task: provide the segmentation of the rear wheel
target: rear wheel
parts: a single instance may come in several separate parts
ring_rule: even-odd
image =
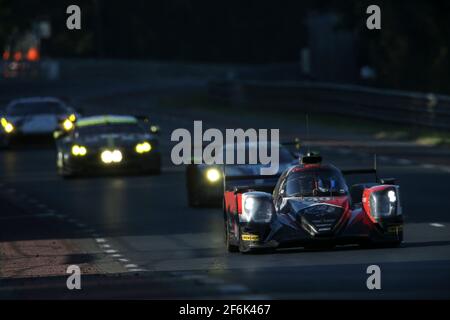
[[[233,244],[232,243],[230,237],[231,239],[231,236],[229,230],[229,224],[227,216],[224,221],[224,225],[225,225],[224,229],[225,245],[227,249],[227,251],[232,253],[237,252],[239,251],[239,247]]]

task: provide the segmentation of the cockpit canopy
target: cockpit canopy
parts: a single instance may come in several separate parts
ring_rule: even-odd
[[[309,168],[294,168],[287,177],[284,190],[284,196],[289,197],[303,197],[326,196],[342,196],[348,194],[348,187],[340,171],[333,167],[316,166]]]

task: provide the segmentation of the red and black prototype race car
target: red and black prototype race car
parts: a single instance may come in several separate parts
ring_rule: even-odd
[[[228,251],[248,252],[263,249],[272,249],[290,247],[329,247],[348,244],[396,246],[400,245],[403,239],[403,220],[399,194],[399,188],[394,179],[378,179],[375,169],[350,170],[342,171],[330,164],[322,164],[322,159],[319,155],[309,154],[302,158],[301,163],[291,167],[280,175],[275,186],[261,188],[257,186],[243,185],[239,182],[262,178],[258,176],[228,176],[224,172],[224,204],[225,240]],[[375,183],[356,183],[349,189],[344,178],[345,174],[375,174]]]

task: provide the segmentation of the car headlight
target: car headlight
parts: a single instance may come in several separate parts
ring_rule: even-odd
[[[145,153],[151,151],[152,147],[152,145],[148,142],[142,142],[144,143],[140,143],[135,146],[135,151],[140,154]]]
[[[9,134],[10,133],[12,133],[15,129],[14,125],[6,120],[6,118],[1,118],[1,124],[5,132]]]
[[[218,181],[221,177],[220,171],[219,170],[214,168],[211,168],[206,171],[206,177],[208,181],[213,183]]]
[[[71,153],[75,156],[85,156],[87,153],[87,148],[83,146],[77,145],[73,145],[71,149]]]
[[[272,198],[270,194],[263,192],[249,192],[242,195],[242,212],[239,217],[241,222],[249,222],[251,221],[259,223],[267,223],[271,221],[272,215],[274,210]]]
[[[76,115],[74,114],[70,114],[68,118],[69,121],[74,122],[76,121]]]
[[[401,213],[400,207],[398,199],[398,188],[393,187],[386,190],[376,191],[377,192],[372,192],[369,199],[370,213],[376,220],[383,217],[387,217],[396,215],[400,215]]]
[[[68,119],[65,119],[62,124],[62,126],[65,131],[69,131],[73,129],[74,127],[74,125],[72,121]]]
[[[119,150],[106,150],[101,153],[101,161],[107,164],[112,163],[117,163],[122,161],[123,157],[122,152]]]

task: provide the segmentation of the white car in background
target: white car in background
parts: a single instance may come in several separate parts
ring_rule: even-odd
[[[30,98],[24,98],[11,101],[1,115],[0,140],[0,146],[7,147],[13,143],[19,141],[27,141],[28,138],[52,138],[53,134],[56,130],[61,130],[69,131],[73,129],[73,124],[79,116],[75,109],[68,105],[60,99],[53,97],[32,97]]]

